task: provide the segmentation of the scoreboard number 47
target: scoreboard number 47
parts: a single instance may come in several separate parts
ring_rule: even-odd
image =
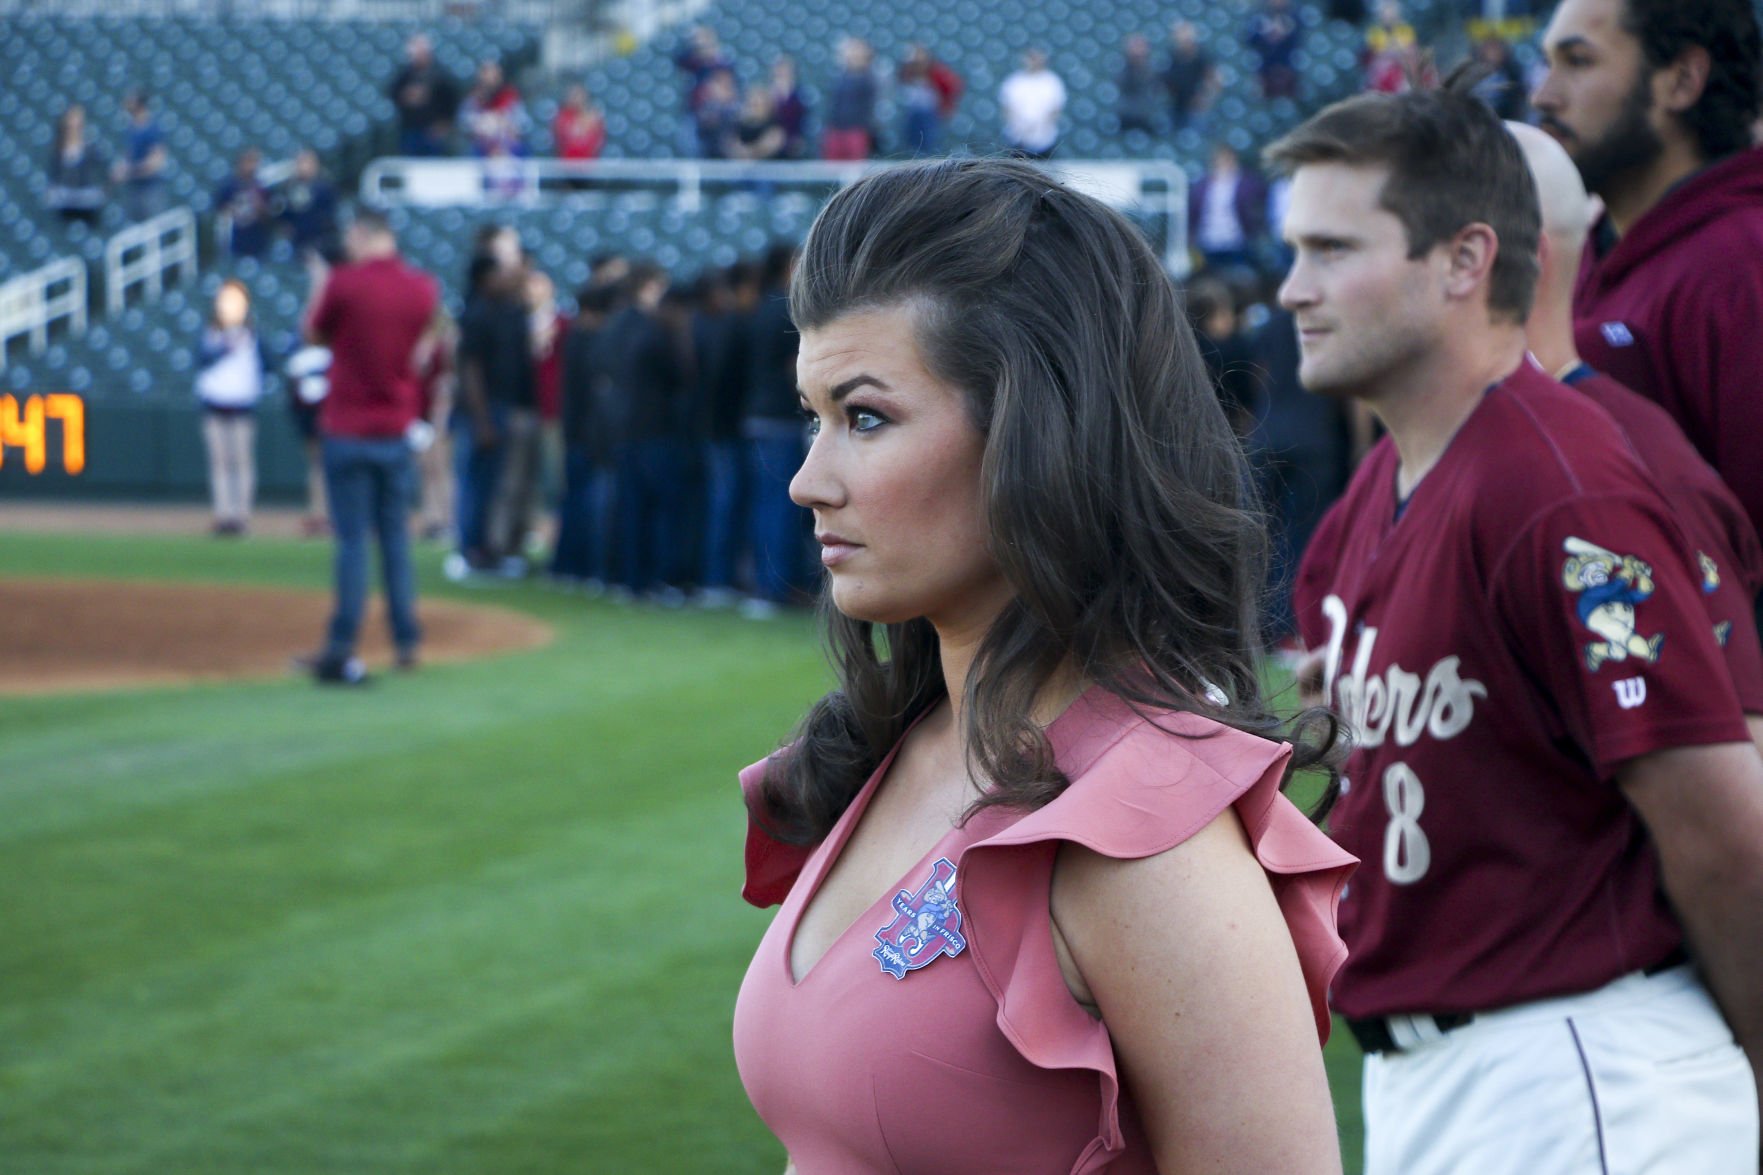
[[[69,475],[79,475],[85,467],[85,422],[83,402],[79,396],[69,393],[52,393],[43,395],[29,395],[21,400],[10,394],[0,395],[0,468],[4,467],[9,450],[21,450],[25,471],[34,476],[43,473],[48,466],[51,452],[47,424],[53,420],[60,423],[60,454],[62,471]]]

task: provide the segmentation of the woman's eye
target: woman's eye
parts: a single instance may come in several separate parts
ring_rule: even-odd
[[[878,413],[864,408],[852,408],[849,414],[853,429],[858,432],[865,432],[870,431],[886,423],[886,419]]]
[[[819,415],[805,406],[799,407],[798,412],[807,433],[811,437],[817,435],[820,429]]]

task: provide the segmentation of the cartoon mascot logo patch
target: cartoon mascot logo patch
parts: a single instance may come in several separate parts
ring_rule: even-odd
[[[1578,537],[1568,537],[1562,545],[1568,556],[1563,569],[1563,582],[1569,591],[1580,593],[1575,607],[1582,624],[1601,639],[1585,645],[1584,655],[1587,668],[1595,672],[1606,662],[1621,662],[1633,657],[1649,663],[1658,661],[1665,634],[1644,636],[1635,629],[1636,606],[1654,594],[1651,566],[1632,556],[1622,556]]]
[[[1714,560],[1704,552],[1698,551],[1697,556],[1702,579],[1702,590],[1704,594],[1711,594],[1719,589],[1721,581],[1718,566]]]
[[[883,971],[897,980],[903,979],[909,971],[920,969],[944,954],[958,956],[968,945],[959,930],[963,919],[954,896],[956,867],[946,858],[939,858],[933,865],[930,879],[915,894],[904,890],[898,892],[891,902],[896,915],[888,925],[873,935],[879,945],[872,953]]]

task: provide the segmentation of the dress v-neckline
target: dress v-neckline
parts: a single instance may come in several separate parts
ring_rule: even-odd
[[[951,837],[969,830],[971,823],[954,825],[833,939],[828,946],[798,978],[793,965],[794,946],[802,919],[817,898],[828,873],[843,852],[885,775],[892,767],[908,736],[934,707],[922,711],[908,725],[852,801],[808,865],[804,878],[808,887],[788,924],[782,946],[782,967],[784,980],[792,990],[800,988],[832,953],[869,921],[877,906],[892,899],[901,889],[912,890],[912,883],[927,862],[944,849]],[[1091,685],[1079,693],[1044,729],[1050,742],[1056,737],[1054,733],[1068,715],[1086,705],[1093,706],[1098,687]]]
[[[954,825],[920,856],[890,887],[886,887],[856,918],[833,938],[828,947],[797,977],[793,961],[794,945],[804,916],[818,896],[825,880],[854,833],[881,782],[894,763],[909,734],[930,710],[926,710],[908,726],[849,805],[822,846],[806,880],[808,887],[787,928],[782,950],[784,977],[792,989],[801,987],[833,952],[868,922],[878,905],[891,899],[901,888],[911,889],[911,879],[923,868],[925,861],[943,849],[951,837],[963,831],[964,825]]]

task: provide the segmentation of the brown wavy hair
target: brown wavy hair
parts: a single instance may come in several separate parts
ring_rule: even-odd
[[[970,420],[985,436],[981,475],[991,552],[1015,594],[983,640],[966,685],[967,757],[986,792],[967,813],[989,805],[1035,808],[1055,798],[1068,784],[1031,712],[1044,687],[1066,668],[1143,709],[1194,711],[1238,729],[1275,739],[1284,726],[1262,696],[1258,616],[1268,547],[1248,464],[1218,402],[1171,283],[1142,234],[1126,218],[1024,162],[996,159],[952,159],[883,170],[839,192],[821,212],[807,237],[790,291],[791,316],[804,332],[858,310],[908,306],[929,371],[962,391]],[[823,838],[909,724],[946,694],[936,634],[925,619],[879,626],[839,614],[822,593],[825,638],[840,687],[814,704],[750,801],[752,816],[778,839],[808,844]],[[1324,806],[1333,798],[1340,725],[1320,709],[1296,719],[1294,769],[1320,767],[1331,775]]]

